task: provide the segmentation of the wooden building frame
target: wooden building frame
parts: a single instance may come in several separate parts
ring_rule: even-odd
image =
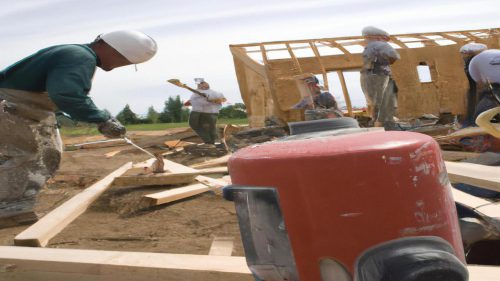
[[[332,88],[328,81],[327,73],[336,72],[338,75],[346,105],[345,109],[348,115],[353,116],[353,109],[344,76],[344,72],[360,70],[362,66],[362,50],[366,44],[362,36],[312,39],[229,45],[233,56],[236,74],[242,98],[247,108],[250,126],[255,127],[263,127],[268,119],[276,118],[286,122],[304,120],[304,111],[291,108],[302,98],[295,77],[309,73],[323,76],[324,86],[327,90]],[[398,118],[414,118],[426,113],[437,115],[446,112],[457,114],[464,113],[466,104],[465,95],[468,84],[463,68],[463,61],[459,52],[460,47],[471,42],[486,44],[490,48],[500,48],[500,28],[487,29],[390,35],[390,44],[397,49],[401,57],[392,67],[393,77],[399,89],[398,96]],[[423,66],[427,68],[431,81],[424,81],[419,78],[417,66]]]

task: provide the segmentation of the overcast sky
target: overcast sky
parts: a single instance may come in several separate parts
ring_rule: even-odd
[[[391,33],[406,33],[436,31],[446,31],[500,27],[500,5],[498,0],[426,0],[414,1],[394,0],[380,1],[358,0],[290,0],[286,1],[272,0],[223,0],[219,1],[201,0],[175,1],[169,0],[0,0],[0,68],[4,68],[18,60],[42,48],[53,45],[71,43],[88,43],[101,33],[122,29],[134,29],[142,31],[155,38],[159,46],[158,54],[150,61],[139,65],[137,73],[132,65],[107,72],[98,69],[95,75],[91,95],[97,105],[116,114],[128,103],[134,112],[143,114],[151,104],[160,112],[163,108],[163,103],[170,96],[180,95],[184,100],[190,96],[190,92],[165,83],[167,79],[178,78],[192,86],[194,77],[204,77],[211,85],[213,89],[224,93],[230,103],[241,102],[240,95],[231,54],[227,45],[240,43],[360,35],[360,30],[367,25],[373,25],[384,29]]]

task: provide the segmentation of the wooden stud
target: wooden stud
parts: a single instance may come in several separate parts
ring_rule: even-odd
[[[311,41],[309,44],[318,61],[318,63],[320,66],[322,73],[324,84],[325,89],[328,91],[329,91],[329,85],[328,80],[327,73],[321,59],[321,56],[315,44],[315,42]]]
[[[293,62],[296,67],[298,72],[301,73],[303,72],[299,62],[292,49],[290,46],[291,45],[287,43],[285,44],[289,54],[290,55]]]
[[[18,246],[26,246],[43,247],[47,245],[50,239],[56,235],[80,215],[103,193],[110,187],[115,177],[119,176],[132,167],[132,161],[122,166],[99,181],[89,187],[47,214],[36,223],[15,237],[14,243]]]
[[[346,104],[347,109],[348,111],[348,115],[352,117],[353,117],[353,113],[352,106],[350,98],[343,73],[340,69],[339,71],[337,71],[342,88],[343,93]]]

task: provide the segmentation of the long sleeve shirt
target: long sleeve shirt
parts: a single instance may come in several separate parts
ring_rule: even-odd
[[[88,95],[91,88],[93,75],[99,62],[96,53],[87,45],[69,44],[67,45],[59,45],[46,48],[13,64],[0,72],[0,88],[12,89],[36,92],[48,92],[49,97],[60,110],[68,114],[75,120],[98,123],[106,121],[109,117],[107,113],[98,109],[92,100]]]

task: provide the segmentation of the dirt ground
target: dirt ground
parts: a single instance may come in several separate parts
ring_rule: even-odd
[[[146,194],[165,190],[173,186],[145,187],[128,188],[112,187],[95,201],[89,209],[49,242],[48,247],[61,248],[133,251],[196,254],[207,255],[214,237],[234,237],[233,256],[243,256],[244,254],[233,202],[225,201],[219,194],[207,193],[178,202],[146,209],[138,209],[141,197]],[[127,146],[93,149],[84,149],[64,152],[61,167],[52,181],[41,191],[36,208],[37,214],[41,217],[85,188],[127,162],[132,161],[136,163],[150,158],[147,154]],[[147,132],[135,132],[132,139],[152,152],[160,151],[164,141],[178,139],[193,133],[184,129],[175,129],[167,131]],[[0,230],[0,245],[13,245],[13,238],[28,226],[20,226]],[[189,156],[180,154],[170,160],[188,165],[211,158]],[[103,139],[99,136],[69,138],[64,139],[65,144],[72,144]],[[106,159],[105,154],[117,150],[123,150],[111,158]]]

